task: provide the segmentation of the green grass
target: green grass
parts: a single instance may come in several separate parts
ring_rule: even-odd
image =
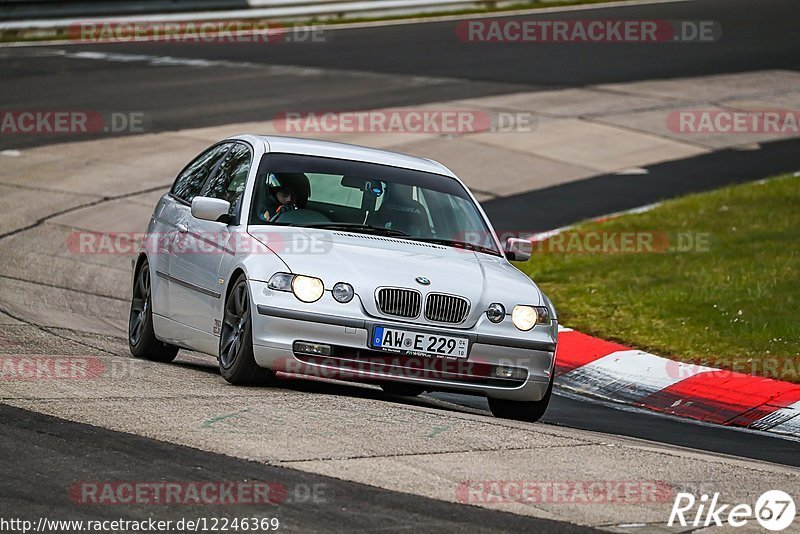
[[[736,186],[668,201],[649,212],[624,216],[603,222],[580,224],[575,232],[664,232],[670,239],[670,247],[663,252],[637,253],[536,253],[530,261],[517,265],[540,285],[558,308],[559,322],[584,332],[669,357],[800,383],[800,182],[800,178],[788,176],[763,182]],[[708,236],[707,250],[678,251],[673,245],[678,234],[684,232]],[[555,244],[544,242],[545,250]]]

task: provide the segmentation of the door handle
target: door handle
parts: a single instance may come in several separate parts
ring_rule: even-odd
[[[183,234],[188,232],[188,226],[180,223],[176,225],[177,231]]]

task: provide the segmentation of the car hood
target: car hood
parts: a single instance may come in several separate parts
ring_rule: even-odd
[[[452,294],[467,298],[471,304],[470,315],[465,324],[472,325],[491,302],[502,302],[509,311],[516,304],[543,305],[543,299],[538,287],[526,276],[503,258],[456,248],[401,239],[366,234],[293,227],[271,227],[267,229],[250,230],[251,235],[278,254],[293,273],[314,276],[322,279],[328,291],[337,281],[351,283],[360,298],[365,309],[370,315],[379,316],[374,296],[376,289],[384,286],[416,289],[424,295],[431,292]],[[423,285],[416,281],[417,276],[427,278],[431,284]]]

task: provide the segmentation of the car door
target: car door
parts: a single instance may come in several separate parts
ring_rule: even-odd
[[[223,158],[201,192],[201,196],[223,199],[230,203],[231,224],[221,222],[202,220],[189,216],[185,241],[189,245],[177,250],[172,259],[171,270],[172,283],[170,294],[175,310],[174,318],[196,331],[196,338],[191,343],[200,350],[213,353],[217,346],[210,347],[207,343],[214,343],[209,337],[218,334],[220,312],[222,304],[222,291],[225,281],[220,274],[220,266],[226,258],[232,259],[235,247],[229,246],[230,239],[237,226],[241,200],[252,164],[253,151],[246,143],[236,142]],[[189,284],[175,284],[177,278],[191,283]]]
[[[200,193],[211,175],[233,144],[232,142],[224,142],[213,146],[200,154],[179,173],[169,193],[160,203],[155,215],[157,232],[157,252],[151,260],[153,274],[157,281],[154,286],[154,313],[175,320],[175,308],[172,292],[174,283],[171,274],[176,252],[184,243],[189,224],[191,200]],[[175,331],[173,323],[169,322],[164,327],[163,337],[173,342],[179,342],[183,335]],[[181,284],[184,280],[177,280]]]

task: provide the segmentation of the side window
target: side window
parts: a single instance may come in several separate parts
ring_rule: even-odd
[[[175,181],[170,192],[177,197],[190,203],[193,198],[199,194],[206,180],[218,162],[231,146],[230,142],[214,146],[200,155],[188,166],[182,171]]]
[[[226,200],[231,204],[230,214],[236,213],[239,201],[243,195],[252,160],[250,148],[242,143],[236,143],[222,161],[217,172],[208,185],[203,196]]]

